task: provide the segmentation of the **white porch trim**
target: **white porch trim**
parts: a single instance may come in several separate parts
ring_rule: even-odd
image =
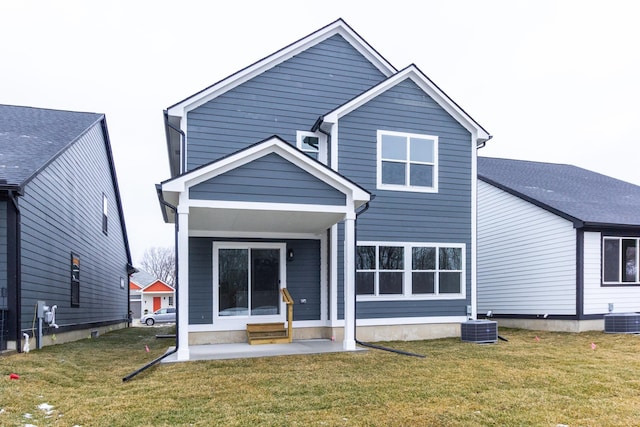
[[[180,362],[189,360],[189,342],[188,335],[189,321],[189,272],[189,238],[188,234],[189,222],[189,211],[188,206],[179,205],[177,209],[178,223],[178,232],[176,253],[178,254],[178,299],[177,303],[178,317],[178,322],[177,326],[178,334],[178,343],[177,358]],[[185,199],[188,193],[183,193],[179,199]]]
[[[345,218],[344,260],[344,323],[344,332],[343,349],[348,351],[355,350],[355,326],[355,300],[356,296],[355,283],[355,212]]]

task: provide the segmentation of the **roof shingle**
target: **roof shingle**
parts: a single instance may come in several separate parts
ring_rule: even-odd
[[[5,180],[7,185],[22,185],[51,160],[88,130],[91,126],[104,117],[102,114],[81,112],[76,112],[9,105],[0,105],[0,180]]]
[[[482,157],[478,157],[478,178],[513,194],[587,224],[626,226],[640,226],[640,186],[636,185],[571,165]]]

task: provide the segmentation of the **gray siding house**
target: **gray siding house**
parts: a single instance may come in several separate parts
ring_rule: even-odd
[[[494,319],[504,326],[578,332],[588,330],[602,330],[604,326],[603,316],[610,313],[640,312],[640,277],[638,271],[640,248],[640,187],[574,166],[526,161],[478,157],[478,313],[485,314],[491,310]]]
[[[285,322],[287,310],[279,294],[286,287],[293,300],[293,338],[336,338],[346,350],[355,349],[356,341],[407,340],[458,335],[460,323],[475,315],[476,150],[491,136],[413,64],[398,71],[341,19],[334,22],[166,109],[165,118],[171,177],[157,186],[166,221],[177,222],[179,360],[189,360],[189,345],[246,341],[245,331],[250,323]]]
[[[63,342],[88,336],[89,331],[126,326],[128,306],[128,277],[132,270],[126,231],[105,118],[103,114],[63,111],[18,106],[0,105],[0,316],[4,348],[22,350],[23,334],[28,333],[31,348],[35,347],[33,333],[37,302],[44,301],[48,306],[55,307],[55,327],[44,327],[41,345]]]

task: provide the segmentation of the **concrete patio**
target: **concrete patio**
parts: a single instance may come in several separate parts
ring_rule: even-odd
[[[345,352],[342,342],[318,339],[312,340],[296,340],[288,344],[271,344],[251,345],[247,343],[218,344],[204,345],[193,345],[189,346],[190,361],[203,360],[216,360],[280,356]],[[173,363],[178,362],[176,352],[164,358],[161,363]],[[361,351],[366,349],[358,346],[355,351]],[[173,351],[176,347],[170,347],[167,352]]]

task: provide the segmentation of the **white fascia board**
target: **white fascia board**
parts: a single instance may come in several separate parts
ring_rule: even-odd
[[[337,123],[340,118],[346,115],[403,81],[409,78],[416,84],[437,103],[480,141],[485,141],[490,138],[489,134],[481,127],[418,69],[415,65],[411,65],[345,104],[329,113],[323,117],[323,123],[327,123],[329,128]]]
[[[234,88],[246,82],[315,45],[337,34],[343,37],[385,75],[390,76],[397,70],[377,52],[342,20],[338,20],[305,37],[241,70],[196,94],[168,108],[168,115],[183,117],[188,112],[200,106]]]
[[[189,203],[189,207],[194,207],[213,209],[231,209],[244,210],[267,211],[300,212],[334,213],[339,214],[346,214],[350,211],[346,206],[305,204],[277,203],[255,202],[224,201],[216,200],[212,200],[190,199]]]
[[[261,143],[186,174],[161,184],[163,192],[185,192],[188,188],[241,166],[268,154],[275,153],[299,167],[308,173],[347,195],[351,194],[354,201],[365,202],[370,201],[370,194],[355,184],[349,181],[334,171],[325,167],[299,151],[279,138],[273,137]]]

